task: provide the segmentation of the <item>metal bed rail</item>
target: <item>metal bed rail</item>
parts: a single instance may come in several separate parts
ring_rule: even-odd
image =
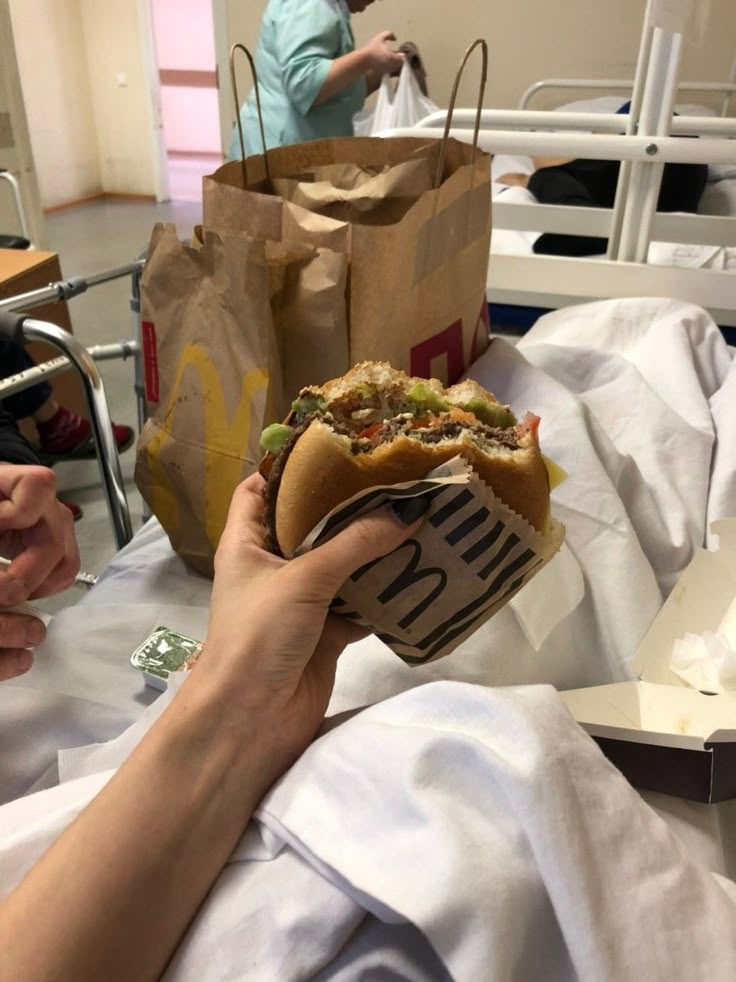
[[[724,270],[647,265],[648,249],[654,234],[666,241],[722,246],[734,244],[734,217],[659,214],[656,210],[664,163],[732,164],[736,163],[736,119],[729,117],[673,117],[673,111],[682,56],[683,34],[658,25],[657,0],[647,1],[628,115],[518,110],[483,110],[478,145],[490,153],[614,160],[622,162],[613,210],[494,201],[494,226],[521,230],[564,232],[608,238],[606,259],[493,253],[488,276],[489,301],[536,307],[558,307],[607,297],[632,296],[670,296],[706,307],[720,325],[736,325],[736,299],[734,273]],[[430,115],[416,127],[382,134],[440,138],[447,118],[446,111]],[[474,112],[460,109],[453,114],[451,136],[467,142],[473,140]],[[736,62],[731,79],[736,83]],[[731,82],[724,89],[731,95]],[[679,138],[698,135],[699,139]]]
[[[522,154],[528,156],[560,156],[621,161],[615,200],[606,234],[608,239],[607,258],[612,261],[645,263],[655,226],[657,203],[665,163],[733,164],[736,160],[736,118],[727,117],[728,100],[736,89],[736,58],[727,83],[682,83],[682,88],[694,86],[696,91],[719,91],[725,93],[722,117],[677,117],[673,115],[682,58],[684,21],[677,31],[659,26],[661,19],[656,0],[647,0],[634,80],[623,84],[632,89],[629,114],[608,114],[518,110],[485,110],[481,113],[478,146],[492,153]],[[391,135],[440,136],[448,114],[441,112],[430,115],[411,130],[394,130]],[[457,110],[453,113],[451,134],[458,139],[469,141],[470,127],[475,127],[475,114],[470,110]],[[543,84],[562,83],[563,88],[579,84],[578,80],[557,80]],[[591,80],[597,88],[622,80]],[[723,220],[718,227],[719,243],[727,232]],[[681,136],[700,136],[698,140],[682,140]],[[529,89],[521,101],[527,106]],[[536,92],[543,82],[531,87]],[[706,235],[707,218],[702,223]],[[548,208],[545,218],[553,216]]]
[[[588,79],[552,78],[535,82],[525,90],[520,99],[518,109],[527,110],[529,104],[534,97],[542,91],[554,89],[561,90],[619,90],[630,93],[634,91],[634,79]],[[698,92],[724,95],[719,113],[723,117],[728,116],[732,96],[736,94],[736,59],[735,59],[728,82],[683,81],[678,84],[677,92]]]
[[[600,134],[627,134],[630,114],[567,112],[551,110],[483,109],[480,115],[481,129],[507,129],[517,131],[550,131],[570,130]],[[736,138],[736,117],[678,116],[671,119],[670,133],[674,136],[712,136],[728,138]],[[453,111],[452,128],[473,130],[478,112],[474,109],[460,108]],[[429,129],[445,126],[447,112],[439,110],[430,114],[416,124],[416,129]]]
[[[567,132],[526,132],[513,129],[480,129],[477,146],[491,153],[523,154],[528,156],[541,155],[561,155],[592,159],[627,160],[648,163],[659,162],[732,164],[736,158],[736,143],[730,140],[710,138],[686,141],[666,135],[634,136],[611,134]],[[443,128],[422,126],[384,131],[380,136],[423,136],[440,139],[443,135]],[[459,141],[472,142],[472,131],[452,125],[450,135]]]

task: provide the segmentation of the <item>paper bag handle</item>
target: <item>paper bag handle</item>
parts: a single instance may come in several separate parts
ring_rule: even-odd
[[[485,39],[479,38],[474,41],[466,50],[457,71],[451,95],[435,178],[434,189],[439,188],[444,170],[446,153],[459,84],[467,61],[475,48],[481,47],[482,65],[472,149],[477,149],[481,113],[487,78],[488,62],[488,46]]]
[[[263,123],[257,74],[253,58],[249,50],[241,43],[234,43],[230,49],[229,58],[230,75],[235,103],[236,118],[241,152],[241,162],[243,182],[243,188],[247,187],[247,167],[240,111],[240,101],[238,95],[235,68],[235,55],[237,49],[243,51],[247,58],[250,66],[254,87],[256,105],[264,157],[264,164],[267,178],[270,182],[270,175],[265,135]]]

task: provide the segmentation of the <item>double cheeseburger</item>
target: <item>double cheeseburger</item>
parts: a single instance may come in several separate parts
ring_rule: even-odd
[[[477,474],[507,506],[523,517],[541,534],[548,526],[550,483],[547,464],[539,449],[537,433],[540,418],[528,414],[519,422],[505,405],[471,379],[445,389],[438,380],[413,378],[383,362],[361,362],[341,378],[301,390],[285,423],[267,426],[260,441],[266,453],[259,470],[266,479],[266,520],[269,549],[290,558],[312,529],[334,508],[356,494],[371,487],[422,479],[435,467],[460,454],[468,460]]]

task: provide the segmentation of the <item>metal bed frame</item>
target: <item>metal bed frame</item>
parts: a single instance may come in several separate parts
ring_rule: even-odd
[[[673,117],[682,54],[683,34],[656,26],[656,0],[648,0],[628,115],[520,110],[482,110],[478,145],[487,152],[622,160],[615,203],[612,209],[584,208],[494,201],[494,226],[509,229],[574,233],[609,238],[606,259],[561,258],[536,255],[493,254],[488,276],[488,299],[496,303],[551,308],[597,299],[639,295],[667,296],[692,302],[709,310],[721,326],[736,327],[736,280],[731,272],[646,265],[647,250],[652,239],[717,246],[736,245],[736,217],[657,214],[656,209],[663,167],[666,162],[736,164],[736,117]],[[439,111],[411,129],[392,130],[390,134],[441,137],[448,114]],[[476,110],[460,109],[453,113],[451,135],[469,142],[476,119]],[[736,82],[686,84],[724,93],[726,109]],[[550,80],[531,87],[569,87],[568,80]],[[696,140],[677,138],[688,135],[701,137]],[[526,102],[534,93],[527,89]]]
[[[50,284],[46,287],[0,301],[0,337],[22,344],[26,341],[43,341],[60,350],[61,356],[0,381],[0,399],[62,372],[74,369],[79,374],[86,398],[104,492],[117,547],[121,548],[133,538],[132,525],[103,382],[95,361],[132,358],[134,363],[135,387],[139,432],[146,418],[146,408],[140,327],[140,281],[145,261],[140,260],[86,277],[77,276]],[[33,318],[24,312],[42,305],[70,299],[97,285],[128,276],[131,280],[131,309],[135,337],[120,342],[86,348],[70,333],[53,324]]]
[[[633,93],[634,79],[588,79],[554,78],[538,81],[527,88],[519,101],[519,110],[527,110],[531,101],[541,92],[553,89],[562,90],[570,89],[575,90],[586,89],[603,91],[607,93],[617,90],[627,93]],[[726,83],[695,81],[679,81],[678,92],[718,94],[723,96],[719,113],[721,117],[728,117],[731,97],[736,94],[736,58],[734,58],[728,80]]]

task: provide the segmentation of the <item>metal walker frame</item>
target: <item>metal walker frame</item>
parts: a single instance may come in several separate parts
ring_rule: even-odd
[[[133,537],[131,519],[103,383],[95,361],[132,358],[134,363],[135,389],[139,432],[146,420],[146,408],[142,354],[140,314],[140,282],[145,260],[139,259],[132,263],[86,277],[76,276],[50,284],[46,287],[0,301],[0,337],[21,344],[27,341],[43,341],[58,349],[62,355],[0,381],[0,399],[72,368],[76,370],[81,379],[89,412],[103,488],[117,547],[122,549]],[[127,276],[131,278],[130,306],[135,337],[120,342],[86,348],[71,334],[54,324],[33,318],[24,312],[41,305],[68,300],[85,292],[91,287]]]

